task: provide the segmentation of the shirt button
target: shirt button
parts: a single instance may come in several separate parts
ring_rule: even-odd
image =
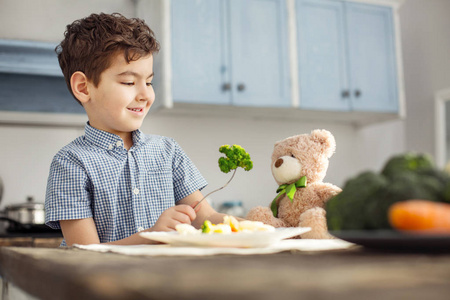
[[[142,227],[138,227],[137,231],[140,232],[146,230]]]
[[[117,147],[121,147],[122,145],[122,141],[117,141],[116,143]]]
[[[139,189],[138,188],[134,188],[133,193],[137,195],[138,193],[139,195]]]
[[[114,146],[111,144],[108,146],[109,151],[110,150],[112,150]]]

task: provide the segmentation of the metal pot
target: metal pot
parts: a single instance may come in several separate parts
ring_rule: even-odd
[[[5,232],[14,233],[47,233],[51,232],[54,233],[56,231],[45,225],[45,207],[44,203],[40,203],[34,202],[34,197],[27,197],[27,203],[6,206],[4,211],[0,211],[0,221],[4,221],[6,221],[9,225]],[[0,177],[0,203],[2,199],[3,187]],[[0,225],[0,232],[3,234],[5,228]],[[0,223],[2,225],[4,224],[1,222]]]
[[[2,199],[3,193],[3,182],[0,176],[0,204]]]
[[[4,213],[5,217],[6,218],[23,225],[43,225],[45,222],[45,209],[43,203],[38,203],[34,202],[34,197],[28,197],[26,203],[6,206]]]
[[[16,233],[20,232],[25,233],[46,232],[51,231],[51,228],[45,225],[45,220],[44,203],[35,203],[33,197],[28,197],[26,203],[14,205],[10,205],[6,207],[4,211],[0,212],[0,220],[6,221],[9,223],[9,227],[6,230],[7,232]]]

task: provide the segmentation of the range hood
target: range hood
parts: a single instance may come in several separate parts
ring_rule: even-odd
[[[56,46],[55,44],[30,41],[6,40],[0,39],[0,123],[22,123],[72,125],[81,126],[88,120],[84,110],[73,98],[68,90],[54,50]]]
[[[17,123],[49,125],[83,126],[87,120],[86,113],[69,92],[59,65],[55,51],[56,44],[43,42],[0,39],[0,123],[6,124]],[[167,87],[163,85],[171,80],[163,80],[161,63],[163,60],[159,53],[154,66],[155,72],[154,85],[156,100],[150,112],[155,112],[162,108],[171,108],[170,101],[166,100],[171,94],[167,92]]]
[[[15,40],[8,40],[0,39],[0,73],[20,74],[44,76],[53,76],[62,77],[63,75],[58,63],[55,51],[56,44],[38,42]]]

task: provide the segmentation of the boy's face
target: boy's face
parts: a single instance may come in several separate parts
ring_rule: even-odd
[[[122,52],[111,59],[111,66],[103,72],[100,77],[100,82],[96,88],[92,82],[88,82],[88,88],[90,95],[90,100],[84,106],[88,115],[90,124],[95,128],[121,136],[124,140],[133,131],[141,127],[143,121],[155,99],[155,94],[151,82],[153,78],[153,56],[151,55],[127,63]]]

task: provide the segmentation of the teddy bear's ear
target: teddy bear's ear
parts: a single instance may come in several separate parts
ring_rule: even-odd
[[[276,143],[275,141],[274,148],[274,149],[278,147],[278,145],[283,141],[277,141]]]
[[[314,142],[318,143],[322,146],[321,148],[328,158],[330,158],[333,154],[335,152],[336,146],[335,138],[334,137],[329,131],[325,130],[316,129],[311,132],[311,137]]]
[[[285,141],[289,139],[293,137],[289,137],[284,139],[283,139],[275,142],[274,146],[274,150],[276,148],[281,144],[287,142]]]

